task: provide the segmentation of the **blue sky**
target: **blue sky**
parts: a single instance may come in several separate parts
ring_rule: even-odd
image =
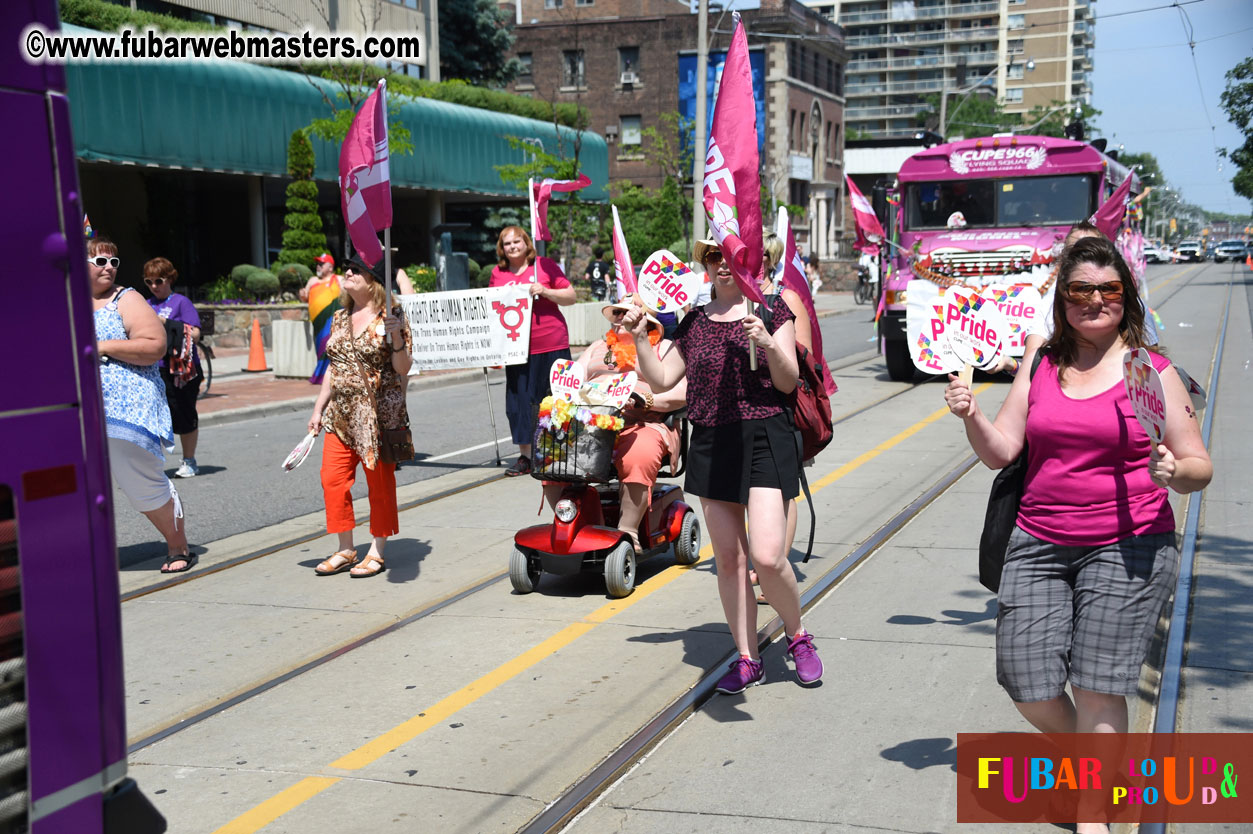
[[[1221,107],[1219,98],[1226,85],[1224,74],[1245,58],[1253,57],[1253,2],[1249,0],[1207,0],[1153,11],[1171,0],[1100,0],[1091,5],[1096,18],[1092,105],[1102,112],[1094,135],[1109,137],[1111,148],[1123,143],[1128,152],[1150,152],[1156,156],[1170,185],[1189,202],[1209,210],[1237,214],[1251,213],[1250,201],[1235,194],[1231,187],[1232,165],[1225,159],[1220,173],[1214,147],[1236,149],[1244,140]],[[1189,38],[1181,10],[1190,18],[1195,50],[1195,69],[1187,42]]]

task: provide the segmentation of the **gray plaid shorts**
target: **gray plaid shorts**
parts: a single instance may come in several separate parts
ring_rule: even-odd
[[[1015,702],[1045,701],[1062,695],[1068,680],[1075,687],[1100,694],[1135,695],[1139,677],[1160,613],[1173,592],[1180,564],[1175,532],[1134,536],[1109,545],[1090,547],[1063,546],[1042,541],[1015,527],[1010,536],[999,593],[996,638],[996,679]]]

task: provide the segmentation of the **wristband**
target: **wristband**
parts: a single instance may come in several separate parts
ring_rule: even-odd
[[[645,396],[645,406],[646,410],[652,410],[654,402],[654,398],[652,392],[646,392],[644,396]]]

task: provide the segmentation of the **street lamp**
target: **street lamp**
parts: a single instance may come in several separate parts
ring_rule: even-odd
[[[963,98],[959,101],[952,114],[954,118],[971,95],[989,78],[1000,69],[999,63],[987,73],[982,76],[973,84],[965,88],[952,91],[956,94],[964,94]],[[950,92],[946,89],[941,89],[941,103],[938,130],[939,135],[945,135],[948,119],[946,115],[947,111],[947,98]],[[1025,70],[1029,72],[1035,69],[1035,60],[1028,58],[1025,64]],[[1015,63],[1012,58],[1006,66],[1007,72]]]

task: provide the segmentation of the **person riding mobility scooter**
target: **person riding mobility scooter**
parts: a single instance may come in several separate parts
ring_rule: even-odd
[[[559,360],[552,369],[553,394],[540,405],[536,427],[533,477],[545,481],[544,491],[555,517],[551,523],[526,528],[516,533],[510,563],[510,581],[518,594],[534,591],[542,574],[571,575],[584,571],[603,572],[610,596],[621,598],[634,589],[636,561],[662,553],[673,545],[676,562],[689,565],[698,561],[701,538],[700,524],[678,485],[656,485],[657,478],[680,476],[686,451],[685,383],[657,395],[635,377],[634,341],[618,327],[629,304],[610,304],[602,309],[612,328],[575,361]],[[663,350],[660,324],[655,323],[654,350]]]

